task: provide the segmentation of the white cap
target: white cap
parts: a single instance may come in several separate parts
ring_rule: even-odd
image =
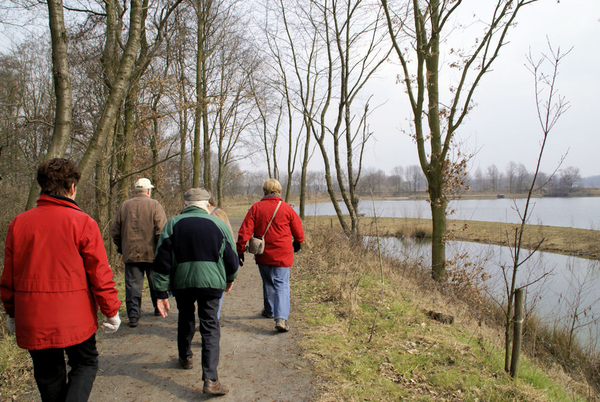
[[[137,180],[135,184],[135,189],[150,189],[154,188],[149,179],[145,178],[140,178],[142,179]]]

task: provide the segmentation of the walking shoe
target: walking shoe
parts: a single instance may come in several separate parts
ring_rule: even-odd
[[[271,318],[271,319],[275,317],[271,314],[267,313],[265,309],[264,308],[261,312],[261,314],[262,316],[267,318]]]
[[[286,320],[282,318],[279,318],[274,321],[276,322],[275,329],[280,332],[287,332],[289,331],[289,327],[287,324],[287,320]]]
[[[157,307],[156,309],[155,307],[154,312],[154,316],[159,316],[161,315]]]
[[[179,357],[179,361],[180,365],[183,369],[188,370],[193,368],[193,361],[191,357],[187,359],[182,359],[184,358]]]
[[[216,395],[226,395],[229,391],[227,387],[221,383],[220,382],[219,380],[214,381],[207,379],[204,382],[203,389],[203,393],[207,394]]]
[[[138,325],[138,318],[136,317],[132,317],[130,318],[129,319],[129,327],[137,327]]]

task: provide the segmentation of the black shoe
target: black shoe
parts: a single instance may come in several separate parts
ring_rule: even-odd
[[[159,312],[158,308],[155,308],[154,311],[154,316],[161,316],[160,312]]]
[[[289,331],[289,327],[287,324],[287,320],[286,320],[282,318],[279,318],[275,320],[276,324],[275,327],[277,331],[282,332],[287,332]]]
[[[179,360],[179,362],[182,368],[186,370],[192,369],[193,367],[193,361],[191,357],[187,359],[184,359],[180,357]]]
[[[207,394],[216,395],[225,395],[229,392],[228,387],[227,387],[221,383],[220,382],[219,380],[213,381],[208,379],[204,381],[203,392],[203,393]]]
[[[271,319],[275,317],[271,314],[267,313],[265,309],[264,308],[261,312],[261,314],[262,316],[267,318],[271,318]]]
[[[133,317],[129,318],[129,326],[132,327],[137,327],[138,325],[138,318],[136,317]]]

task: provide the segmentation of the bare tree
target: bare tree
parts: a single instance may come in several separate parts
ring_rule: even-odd
[[[72,99],[71,84],[68,60],[68,40],[65,25],[62,0],[48,0],[49,24],[52,41],[52,64],[53,78],[56,102],[54,125],[52,140],[45,155],[44,160],[63,156],[65,152],[70,138],[70,134],[72,118]],[[29,209],[35,206],[35,202],[39,193],[39,187],[36,181],[33,181],[31,185],[26,208]]]
[[[561,187],[567,189],[568,193],[571,193],[575,184],[582,179],[579,172],[579,168],[570,166],[560,171],[560,179]]]
[[[415,0],[410,2],[381,0],[387,20],[389,34],[403,71],[401,81],[410,100],[414,133],[421,167],[427,178],[432,216],[432,275],[439,280],[444,280],[446,275],[445,244],[448,198],[446,192],[448,185],[454,178],[444,176],[448,172],[457,171],[448,167],[455,133],[472,107],[472,100],[477,86],[496,60],[500,50],[506,43],[506,36],[522,8],[537,0],[496,0],[492,2],[492,13],[486,22],[482,35],[473,36],[473,48],[467,51],[451,49],[448,53],[449,67],[459,70],[458,82],[448,89],[449,101],[442,100],[440,81],[441,42],[452,34],[457,27],[451,25],[457,13],[465,7],[462,1],[444,1],[434,0],[426,2]],[[411,40],[409,45],[404,44],[404,40]]]
[[[505,310],[505,371],[509,372],[511,365],[511,351],[512,341],[511,337],[513,306],[515,294],[517,288],[519,268],[539,249],[543,242],[543,237],[523,258],[521,254],[523,246],[523,236],[533,208],[531,200],[540,169],[542,158],[549,134],[558,120],[569,109],[569,104],[563,97],[558,95],[556,87],[556,81],[558,74],[558,68],[561,61],[569,52],[562,53],[559,47],[555,52],[549,44],[550,55],[542,55],[541,60],[534,60],[531,53],[528,57],[528,66],[534,77],[537,112],[542,132],[542,139],[531,184],[529,188],[524,208],[520,210],[515,207],[520,217],[520,223],[511,234],[507,232],[507,240],[511,250],[512,266],[502,266],[507,302]],[[545,73],[544,68],[547,63],[551,64],[550,73]],[[540,279],[538,278],[521,287],[525,287]],[[542,273],[540,278],[546,275]]]
[[[222,205],[224,193],[224,182],[228,167],[238,160],[236,154],[242,135],[254,121],[254,97],[248,89],[252,87],[252,83],[262,63],[247,38],[240,34],[234,33],[243,25],[244,21],[240,20],[235,23],[231,23],[229,29],[228,40],[219,44],[217,53],[219,60],[214,75],[218,78],[219,88],[214,95],[215,103],[211,106],[214,110],[213,119],[210,120],[214,133],[217,151],[216,193],[218,205]]]
[[[414,194],[420,189],[422,185],[426,183],[426,179],[424,175],[422,170],[419,165],[411,165],[407,167],[405,172],[406,176],[406,181],[410,184],[410,189]]]
[[[368,98],[361,101],[359,97],[364,86],[386,59],[390,52],[385,44],[376,2],[356,0],[335,1],[321,0],[309,0],[298,7],[301,12],[295,14],[304,20],[305,29],[309,31],[309,37],[318,39],[321,44],[308,48],[308,56],[300,67],[300,53],[296,50],[294,58],[297,74],[311,74],[304,83],[319,81],[320,96],[318,106],[313,102],[315,93],[305,86],[301,94],[302,109],[307,126],[316,140],[323,159],[328,192],[343,230],[349,236],[359,235],[357,185],[361,175],[364,147],[371,135],[368,125],[368,117],[371,111]],[[350,217],[350,226],[341,210],[336,192],[336,184]],[[332,107],[332,102],[337,102],[337,107]],[[360,100],[362,107],[355,107]],[[322,48],[321,53],[313,53]],[[333,173],[337,181],[333,183]],[[317,59],[322,55],[325,59]]]
[[[487,171],[487,176],[490,183],[491,189],[496,192],[499,188],[500,178],[500,173],[498,169],[495,164],[490,165],[492,166],[488,166]]]

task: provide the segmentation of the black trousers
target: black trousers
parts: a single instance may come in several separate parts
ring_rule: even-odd
[[[125,277],[126,299],[126,306],[128,318],[140,318],[141,314],[141,306],[144,277],[145,273],[148,281],[151,298],[154,308],[156,308],[156,298],[154,289],[152,273],[153,263],[141,262],[143,263],[129,263],[125,264]]]
[[[98,355],[95,334],[87,340],[79,344],[65,348],[34,350],[29,351],[33,361],[34,375],[43,402],[84,402],[88,400],[98,368]],[[68,356],[68,364],[71,368],[67,377],[64,353]]]
[[[217,367],[219,362],[220,346],[220,328],[218,316],[219,302],[220,298],[213,295],[207,295],[205,291],[198,289],[184,289],[173,292],[177,302],[178,314],[178,321],[177,340],[179,357],[183,359],[191,358],[193,354],[191,349],[191,345],[195,332],[195,304],[197,301],[198,307],[198,315],[200,323],[199,328],[202,339],[202,380],[210,379],[214,381],[218,379]]]

